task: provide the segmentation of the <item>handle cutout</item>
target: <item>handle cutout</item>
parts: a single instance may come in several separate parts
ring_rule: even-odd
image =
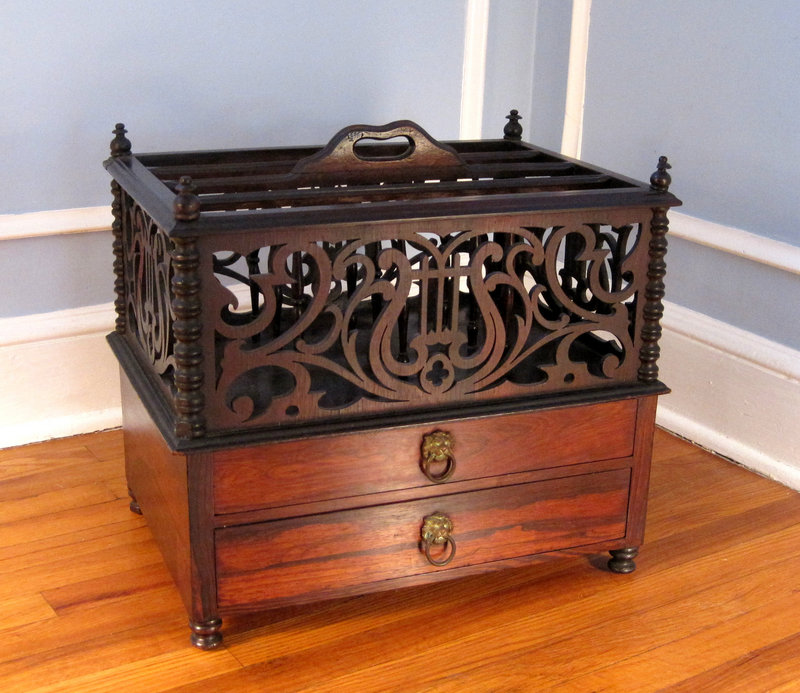
[[[353,144],[353,153],[359,160],[367,162],[381,162],[394,161],[406,158],[412,155],[416,146],[414,140],[407,135],[398,135],[387,139],[382,138],[366,136],[356,140]]]
[[[436,172],[446,168],[454,178],[468,173],[468,166],[456,151],[449,145],[438,142],[412,121],[396,121],[383,126],[355,125],[343,129],[320,151],[297,162],[292,173],[299,176],[350,175],[365,175],[368,181],[372,176],[378,181],[383,176],[410,173],[428,178],[437,178]]]

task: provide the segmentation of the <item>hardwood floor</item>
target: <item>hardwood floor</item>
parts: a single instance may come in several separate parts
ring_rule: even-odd
[[[439,691],[443,692],[534,691],[800,691],[800,495],[715,457],[665,433],[657,433],[646,541],[632,575],[615,575],[599,568],[606,559],[562,558],[519,569],[428,586],[226,620],[224,649],[204,653],[190,646],[184,609],[143,519],[129,511],[119,430],[0,451],[0,679],[3,691],[279,691]]]

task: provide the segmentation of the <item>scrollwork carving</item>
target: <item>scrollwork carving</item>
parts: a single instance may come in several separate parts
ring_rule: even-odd
[[[172,270],[168,236],[129,195],[124,195],[122,205],[124,216],[121,233],[124,258],[122,269],[116,276],[124,277],[128,328],[135,337],[145,356],[158,374],[163,375],[174,365],[172,324],[173,318],[170,300]]]
[[[521,226],[499,232],[476,228],[441,235],[399,225],[387,230],[385,237],[355,236],[339,242],[293,241],[262,248],[223,248],[215,253],[210,309],[217,338],[215,395],[222,403],[216,409],[223,426],[326,417],[348,410],[363,413],[382,409],[424,406],[450,400],[465,401],[608,384],[611,380],[636,381],[638,347],[631,324],[636,300],[636,273],[644,270],[638,245],[641,223],[615,225],[584,223],[544,228]],[[259,256],[259,267],[245,259]]]

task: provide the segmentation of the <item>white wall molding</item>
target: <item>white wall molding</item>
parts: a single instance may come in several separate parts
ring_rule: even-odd
[[[489,16],[489,0],[467,0],[464,47],[459,135],[460,139],[480,139],[482,131],[486,62]]]
[[[100,333],[107,334],[113,328],[116,316],[113,303],[63,310],[54,312],[7,318],[0,318],[0,348],[17,345],[31,344],[54,339],[64,339]]]
[[[567,78],[565,108],[561,152],[567,156],[579,158],[581,153],[585,96],[586,75],[589,43],[589,28],[591,8],[591,0],[573,0]]]
[[[104,336],[113,329],[115,318],[113,303],[36,315],[0,319],[0,382],[4,383],[0,402],[0,448],[105,429],[121,425],[121,407],[117,364]]]
[[[682,307],[667,302],[663,324],[661,376],[673,392],[659,400],[658,424],[760,473],[800,491],[800,430],[793,424],[800,409],[800,352]],[[0,448],[105,429],[122,425],[117,363],[104,338],[115,322],[112,303],[39,315],[0,319],[0,377],[5,386],[0,403]]]
[[[666,303],[661,344],[660,376],[673,392],[660,399],[657,422],[663,427],[773,479],[800,490],[800,430],[795,424],[800,406],[800,352],[675,304]]]
[[[110,205],[104,206],[42,211],[17,214],[0,214],[0,241],[35,237],[103,231],[111,228],[112,218]]]
[[[691,242],[710,247],[788,272],[800,274],[800,247],[759,235],[740,229],[705,220],[672,210],[669,215],[670,221],[670,234]]]

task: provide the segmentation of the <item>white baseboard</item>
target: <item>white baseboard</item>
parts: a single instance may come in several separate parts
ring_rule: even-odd
[[[657,418],[659,425],[749,468],[800,491],[800,429],[797,425],[797,415],[800,410],[800,352],[674,304],[667,304],[663,324],[664,331],[661,343],[660,377],[672,389],[672,393],[660,399]]]
[[[0,381],[4,384],[0,398],[0,448],[121,426],[120,386],[116,360],[105,341],[105,335],[113,329],[115,317],[113,303],[36,315],[0,319]]]
[[[670,237],[674,236],[764,265],[795,274],[800,274],[800,247],[752,233],[745,230],[720,224],[688,215],[671,209],[669,213],[670,225]]]
[[[657,421],[659,425],[758,472],[800,491],[800,430],[795,423],[800,406],[800,352],[762,338],[677,305],[667,303],[663,324],[661,378],[673,391],[660,399]],[[117,363],[104,338],[115,322],[112,304],[0,320],[0,382],[5,383],[0,403],[0,448],[121,426],[120,396]]]
[[[105,206],[41,211],[16,214],[0,214],[0,241],[65,234],[84,233],[111,229],[112,219],[110,204]]]

